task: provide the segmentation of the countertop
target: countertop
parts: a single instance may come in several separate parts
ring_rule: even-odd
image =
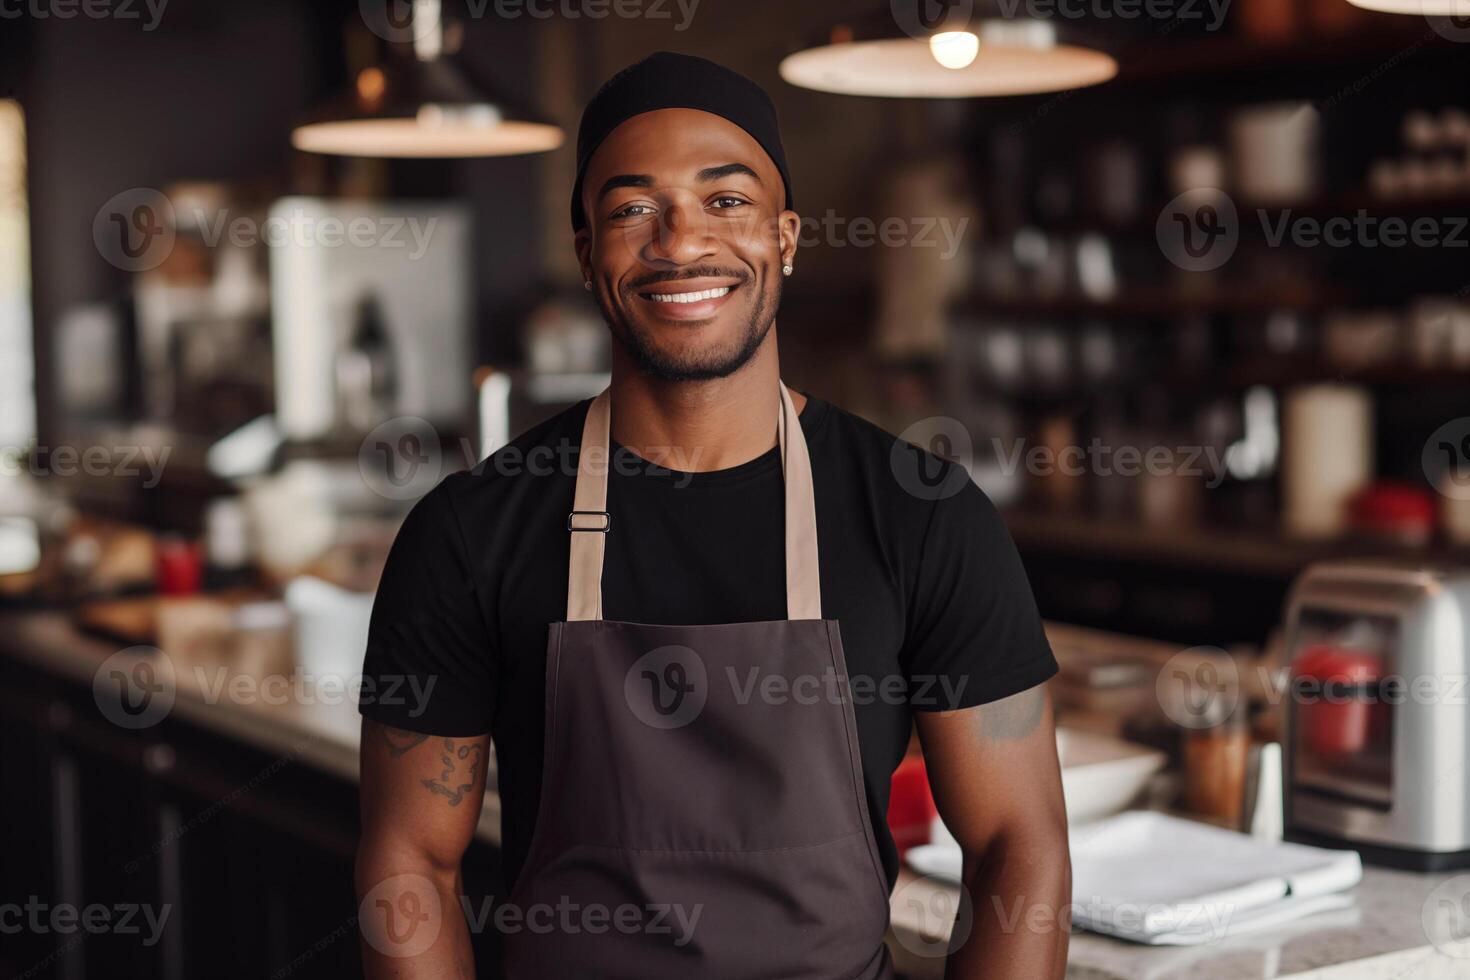
[[[1270,929],[1192,947],[1151,947],[1084,932],[1072,934],[1067,980],[1263,980],[1295,978],[1318,980],[1440,980],[1470,977],[1470,941],[1442,949],[1433,945],[1422,922],[1425,905],[1438,885],[1458,876],[1454,873],[1424,874],[1365,867],[1363,881],[1352,891],[1355,906]],[[891,903],[895,956],[913,980],[936,980],[943,976],[943,952],[953,918],[940,914],[956,908],[958,887],[938,879],[923,878],[906,869],[902,872]]]
[[[1355,893],[1355,907],[1273,930],[1192,948],[1153,948],[1086,933],[1073,934],[1067,977],[1082,980],[1246,980],[1261,978],[1312,978],[1316,980],[1438,980],[1442,978],[1470,978],[1470,944],[1458,958],[1433,947],[1420,922],[1424,904],[1436,886],[1455,875],[1425,875],[1369,868]],[[291,698],[247,701],[214,698],[196,687],[180,683],[171,709],[179,718],[271,753],[290,754],[348,781],[358,779],[359,716],[351,697],[318,698],[310,705]],[[90,687],[104,661],[118,653],[118,645],[80,633],[62,612],[0,613],[0,648],[10,655]],[[941,913],[954,907],[955,887],[903,872],[892,899],[892,946],[901,966],[917,980],[942,977],[944,940],[949,928]],[[1059,651],[1074,646],[1138,647],[1133,652],[1157,659],[1171,651],[1168,645],[1048,624],[1048,634]],[[500,804],[494,789],[487,791],[477,835],[484,843],[499,844]]]
[[[172,711],[188,721],[270,753],[290,754],[353,783],[359,778],[360,715],[350,697],[319,696],[310,703],[289,699],[243,701],[211,697],[196,686],[178,683]],[[103,663],[120,651],[122,647],[77,629],[66,614],[53,611],[0,613],[0,648],[49,672],[65,675],[90,686]],[[1122,643],[1139,656],[1160,659],[1175,649],[1169,645],[1047,623],[1047,632],[1060,657],[1065,649],[1116,648]],[[501,806],[495,787],[494,757],[476,837],[487,843],[499,846]]]
[[[360,716],[354,699],[336,692],[321,692],[308,703],[293,698],[263,697],[243,701],[214,696],[192,684],[177,683],[171,713],[187,721],[269,753],[295,757],[352,783],[359,779]],[[90,687],[102,664],[121,650],[119,646],[78,631],[64,614],[52,612],[0,613],[0,649],[53,673],[66,675]],[[487,790],[477,829],[477,839],[498,847],[500,840],[500,801],[494,790]]]

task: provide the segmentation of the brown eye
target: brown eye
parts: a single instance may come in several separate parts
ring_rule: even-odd
[[[610,218],[616,219],[619,218],[641,216],[645,213],[652,213],[652,208],[647,205],[641,204],[635,204],[628,206],[613,213]]]
[[[721,209],[729,209],[746,205],[749,203],[737,197],[727,196],[716,198],[712,203],[714,206]]]

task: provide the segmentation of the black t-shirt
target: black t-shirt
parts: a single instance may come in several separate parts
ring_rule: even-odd
[[[868,805],[890,883],[897,875],[898,859],[885,821],[891,774],[905,753],[914,710],[954,710],[997,700],[1046,681],[1057,669],[1016,551],[994,507],[962,471],[829,404],[809,397],[800,418],[811,456],[817,517],[823,617],[838,621],[854,701]],[[568,513],[572,508],[577,450],[588,403],[584,402],[534,428],[468,472],[451,475],[421,500],[407,517],[393,547],[374,604],[364,672],[363,715],[390,726],[450,738],[492,733],[503,813],[504,875],[513,884],[531,839],[542,777],[547,624],[565,619],[569,552]],[[777,449],[729,470],[691,473],[649,463],[615,446],[607,486],[610,521],[603,576],[605,619],[686,626],[785,619],[783,478]],[[425,698],[405,696],[404,676],[432,692]]]

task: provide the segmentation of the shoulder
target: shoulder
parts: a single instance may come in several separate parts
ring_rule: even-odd
[[[888,514],[909,514],[927,521],[930,517],[967,516],[976,521],[999,520],[999,515],[983,491],[974,483],[965,465],[945,457],[961,449],[968,436],[947,430],[958,425],[950,420],[926,420],[933,424],[917,424],[898,436],[866,419],[834,405],[812,398],[810,402],[818,410],[810,431],[815,468],[839,480],[860,485]]]
[[[589,402],[583,401],[538,423],[469,469],[448,475],[415,508],[458,521],[466,536],[477,537],[492,527],[528,518],[527,509],[562,506],[575,483],[577,451]]]

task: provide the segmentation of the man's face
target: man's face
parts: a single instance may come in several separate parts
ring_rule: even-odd
[[[581,191],[589,225],[575,237],[579,260],[614,335],[644,369],[665,380],[700,380],[728,376],[749,360],[767,336],[780,301],[782,265],[793,260],[799,218],[783,208],[785,193],[780,172],[758,143],[742,129],[717,115],[691,109],[665,109],[637,115],[614,130],[590,158]]]

